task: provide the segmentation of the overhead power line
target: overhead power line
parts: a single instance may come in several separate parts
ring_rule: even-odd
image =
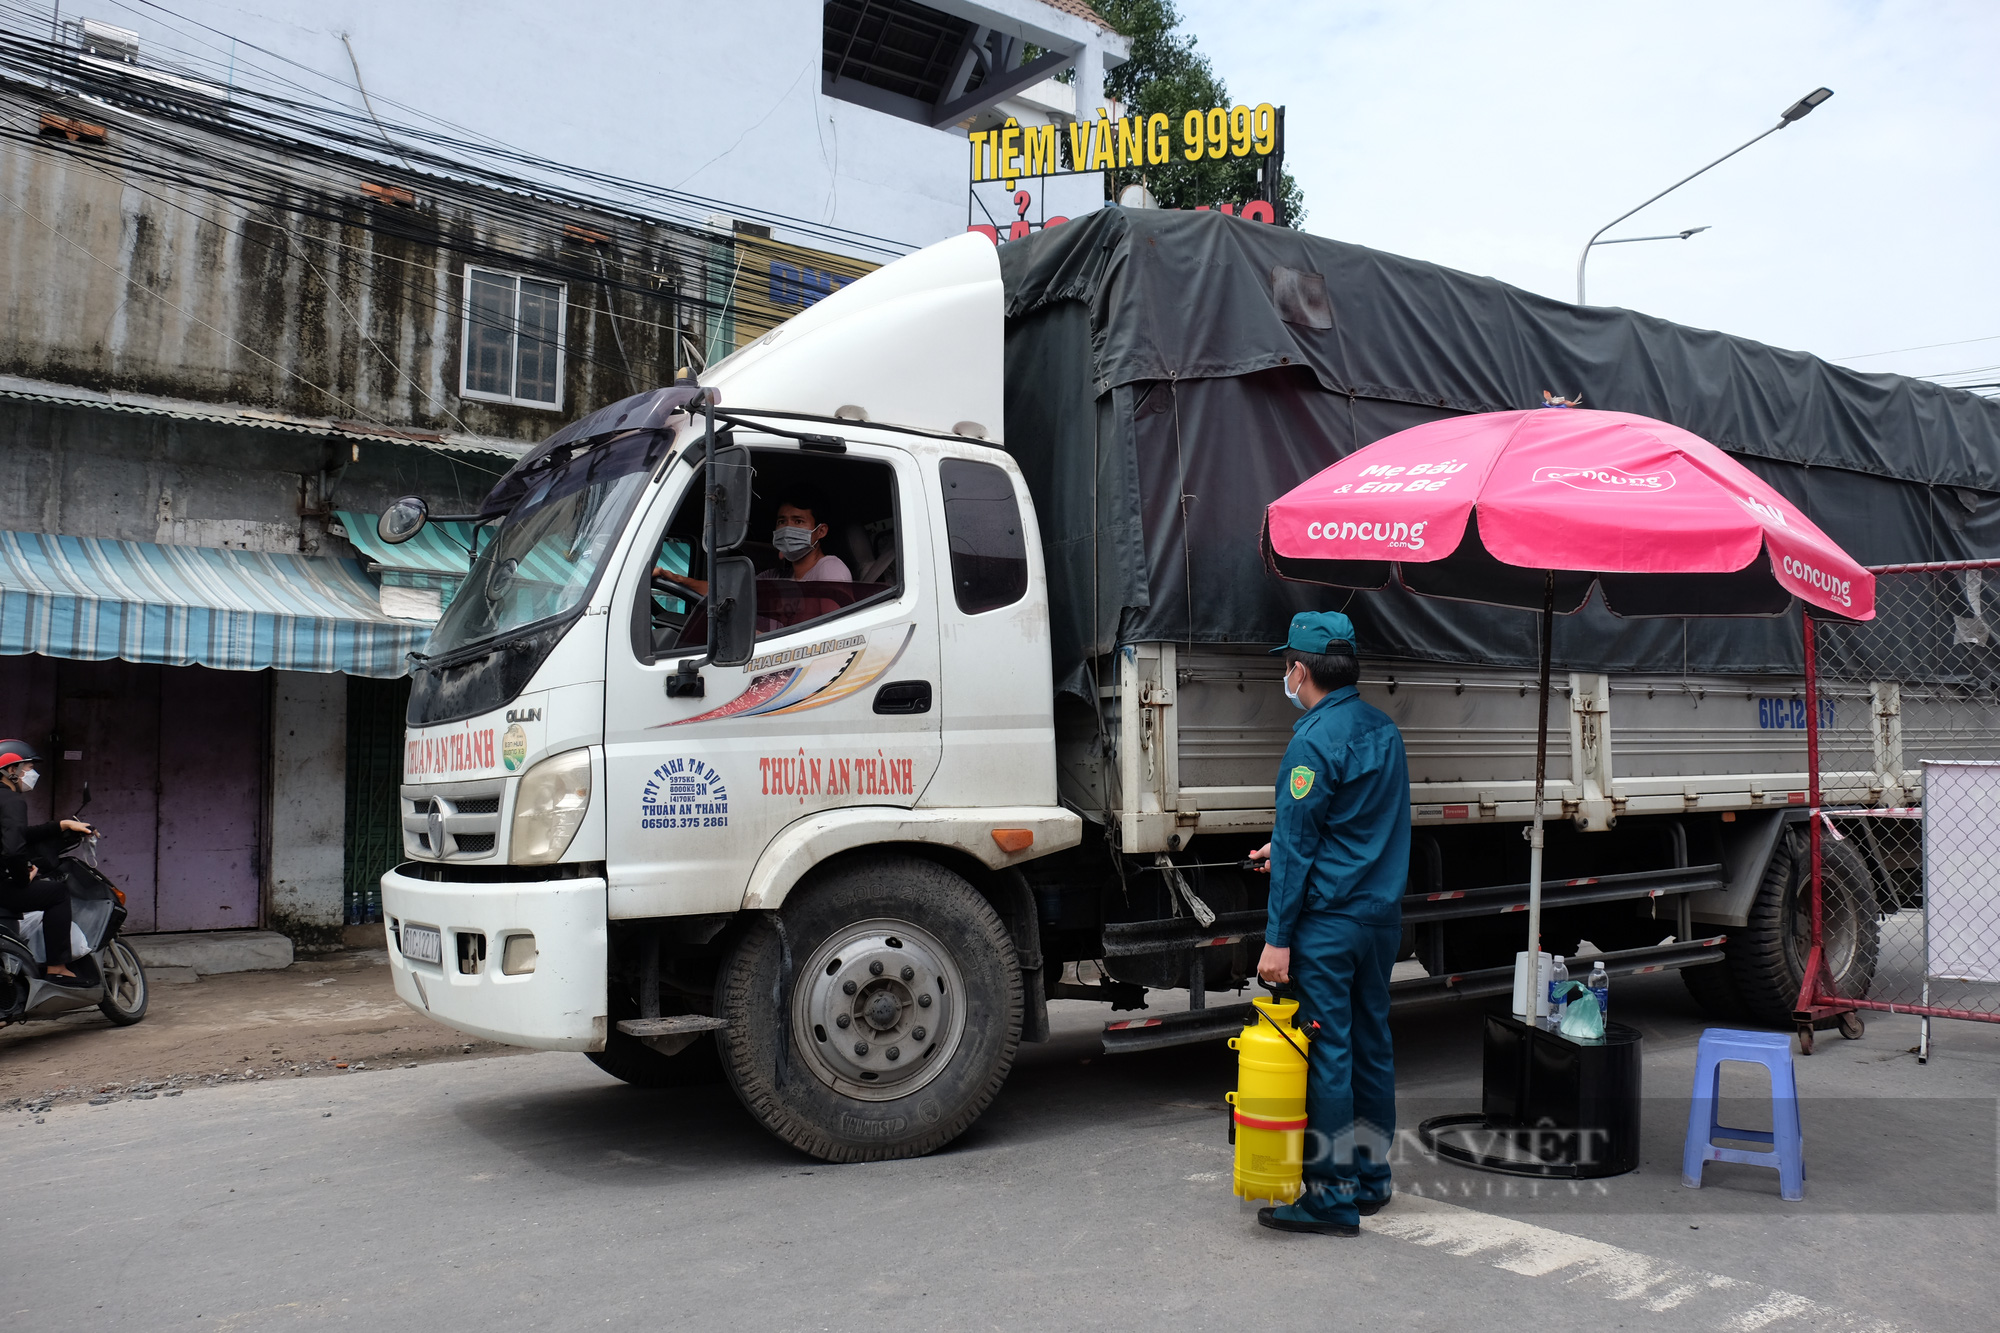
[[[1840,356],[1831,359],[1839,361],[1863,359],[1915,351],[1965,345],[1975,343],[2000,340],[2000,334],[1894,349],[1878,352]]]
[[[67,170],[87,169],[253,244],[283,253],[285,239],[347,253],[341,271],[365,270],[410,305],[488,325],[439,290],[463,274],[394,254],[395,247],[355,247],[341,233],[368,231],[456,254],[475,264],[532,269],[572,284],[572,305],[607,317],[618,361],[597,357],[571,343],[565,356],[639,383],[618,325],[666,332],[671,346],[667,375],[680,362],[685,316],[695,317],[698,338],[713,338],[716,318],[756,330],[780,322],[805,304],[800,292],[779,306],[780,283],[738,290],[743,247],[756,241],[651,213],[624,203],[457,161],[435,148],[413,147],[401,171],[373,152],[396,127],[347,110],[279,96],[254,105],[242,85],[215,89],[230,99],[220,103],[146,77],[157,70],[90,61],[65,45],[9,29],[6,19],[28,17],[19,5],[0,2],[0,91],[72,116],[79,95],[115,113],[85,112],[117,128],[103,141],[80,144],[42,137],[31,109],[25,124],[0,122],[0,137],[59,160]],[[400,185],[430,206],[407,212],[358,197],[362,181]],[[656,319],[616,310],[617,291],[653,306]],[[435,398],[406,375],[357,323],[357,333],[427,400]],[[187,206],[189,193],[225,208],[226,222]],[[178,69],[175,78],[201,78],[203,69]],[[427,132],[403,127],[402,136],[421,140]],[[637,224],[637,234],[604,222]],[[248,62],[238,62],[238,74],[256,73]],[[574,297],[601,291],[603,302]],[[726,267],[729,287],[717,291]]]
[[[147,3],[146,8],[237,44],[236,75],[260,74],[259,83],[292,89],[296,96],[230,79],[225,112],[216,128],[245,134],[253,124],[305,140],[319,139],[354,156],[394,165],[382,154],[382,139],[388,136],[411,171],[546,195],[579,207],[659,210],[654,220],[704,225],[715,212],[771,226],[812,241],[890,258],[918,248],[911,243],[559,162],[419,113],[388,97],[370,96],[385,109],[408,112],[430,122],[428,126],[377,118],[343,105],[284,76],[272,76],[239,54],[243,48],[282,61],[346,91],[350,86],[160,5]],[[116,100],[121,87],[129,96],[135,78],[91,68],[76,51],[40,35],[48,29],[49,11],[0,2],[0,20],[14,19],[0,29],[0,66],[33,81],[53,78]],[[222,87],[220,60],[195,67],[158,62],[135,69],[173,75]]]

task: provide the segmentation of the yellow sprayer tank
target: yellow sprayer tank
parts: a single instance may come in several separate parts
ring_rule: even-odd
[[[1239,1055],[1238,1088],[1227,1096],[1233,1108],[1235,1142],[1234,1193],[1241,1199],[1289,1203],[1301,1194],[1309,1038],[1294,1025],[1298,1004],[1293,999],[1255,999],[1257,1018],[1228,1043]]]

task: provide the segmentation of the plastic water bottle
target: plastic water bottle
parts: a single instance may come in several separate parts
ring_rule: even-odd
[[[1594,994],[1603,1017],[1608,1021],[1610,979],[1602,961],[1598,961],[1593,966],[1586,983],[1587,988]]]
[[[1563,992],[1569,979],[1565,956],[1554,955],[1548,985],[1548,1013],[1546,1019],[1547,1031],[1558,1031],[1567,1003],[1567,995]]]

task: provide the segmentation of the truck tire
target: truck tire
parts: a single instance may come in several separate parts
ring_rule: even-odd
[[[1742,1021],[1745,1016],[1745,1007],[1735,988],[1726,955],[1723,961],[1680,969],[1680,975],[1686,989],[1706,1018],[1727,1021]]]
[[[1730,930],[1723,965],[1747,1020],[1772,1027],[1790,1028],[1810,949],[1810,866],[1806,831],[1793,828],[1777,840],[1745,928]],[[1837,993],[1858,998],[1867,995],[1877,961],[1879,930],[1874,880],[1864,859],[1848,844],[1828,838],[1822,841],[1824,899],[1822,933],[1829,970]]]
[[[670,1089],[713,1085],[723,1081],[724,1077],[712,1033],[702,1033],[686,1048],[672,1056],[661,1054],[638,1039],[614,1030],[608,1036],[605,1051],[586,1052],[587,1058],[602,1071],[632,1086],[647,1089]]]
[[[747,929],[723,965],[717,992],[717,1015],[728,1022],[716,1040],[727,1077],[750,1114],[784,1141],[821,1160],[845,1163],[921,1156],[946,1145],[972,1124],[996,1095],[1014,1060],[1022,1028],[1024,1000],[1019,962],[1008,930],[996,911],[965,879],[926,859],[884,854],[832,865],[794,892],[781,911]]]

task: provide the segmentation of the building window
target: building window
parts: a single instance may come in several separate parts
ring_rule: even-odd
[[[465,268],[462,397],[556,410],[561,408],[565,287],[561,284],[470,266]]]

